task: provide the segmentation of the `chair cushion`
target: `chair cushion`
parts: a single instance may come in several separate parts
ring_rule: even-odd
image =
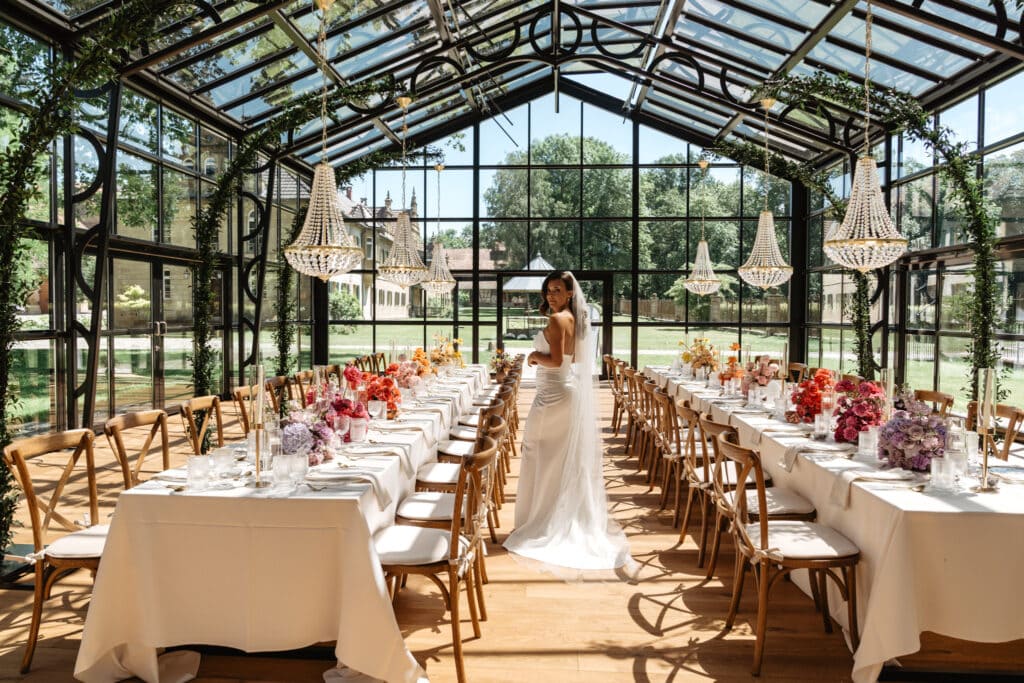
[[[462,426],[467,426],[475,428],[479,425],[479,413],[475,414],[467,415],[460,416],[458,420],[458,424]]]
[[[430,462],[421,466],[417,472],[417,483],[441,485],[456,485],[458,481],[459,475],[462,465],[459,463],[452,463]],[[454,443],[467,445],[471,451],[473,445],[469,442],[454,442]]]
[[[396,517],[413,520],[436,521],[452,520],[455,498],[454,494],[439,492],[414,492],[403,499],[399,504],[396,510]]]
[[[443,455],[461,457],[466,457],[474,453],[475,437],[475,429],[473,432],[473,440],[452,440],[439,442],[437,449],[438,455]]]
[[[859,553],[857,546],[839,532],[825,525],[813,522],[793,521],[770,521],[768,525],[769,537],[766,547],[779,550],[783,558],[794,559],[835,559],[853,556]],[[755,548],[761,548],[760,529],[759,524],[748,524],[745,530]]]
[[[769,516],[796,515],[813,514],[815,510],[814,504],[793,491],[776,487],[765,489],[765,496]],[[753,515],[760,515],[757,493],[755,489],[749,489],[745,491],[746,495],[748,512]],[[731,505],[733,504],[734,492],[729,490],[725,495]]]
[[[45,555],[54,558],[74,559],[87,558],[99,558],[102,554],[109,529],[109,525],[97,525],[71,533],[56,540],[45,549]]]
[[[450,530],[403,525],[394,525],[380,530],[374,537],[374,546],[382,565],[418,565],[433,564],[444,560],[449,556],[450,539]],[[461,552],[466,552],[469,544],[465,538],[460,538]]]
[[[477,436],[477,429],[474,427],[468,427],[460,425],[451,429],[449,433],[450,440],[475,441]]]

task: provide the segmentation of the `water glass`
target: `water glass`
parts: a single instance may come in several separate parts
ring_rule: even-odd
[[[196,455],[189,458],[187,464],[187,481],[188,489],[192,491],[203,491],[208,488],[210,476],[212,469],[211,460],[210,456],[202,455]]]
[[[870,426],[865,430],[860,432],[858,436],[858,453],[862,455],[869,455],[877,457],[879,445],[879,430],[878,426]]]
[[[386,402],[381,400],[370,400],[367,404],[367,411],[372,419],[377,419],[384,415],[386,410]]]
[[[221,478],[226,478],[232,475],[234,468],[235,456],[233,451],[228,448],[222,448],[213,452],[211,456],[213,470],[216,475]]]
[[[930,487],[940,491],[950,491],[954,489],[955,479],[954,463],[949,458],[943,457],[933,457],[930,464],[931,472]]]
[[[361,442],[366,440],[368,428],[368,420],[365,418],[351,418],[350,423],[350,429],[349,433],[350,441],[355,442]]]
[[[826,440],[828,437],[831,425],[831,413],[822,412],[814,416],[814,431],[812,436],[816,440]]]
[[[308,456],[305,454],[293,454],[288,461],[289,469],[289,474],[290,480],[293,484],[297,485],[303,481],[308,471]]]
[[[337,436],[341,439],[350,431],[351,419],[349,415],[335,415],[333,419],[333,424],[332,426]]]

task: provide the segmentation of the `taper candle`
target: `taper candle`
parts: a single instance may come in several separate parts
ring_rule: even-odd
[[[788,379],[789,374],[788,371],[789,360],[788,355],[788,342],[784,342],[783,346],[780,373],[784,379]]]
[[[261,364],[256,366],[256,388],[254,425],[262,425],[264,420],[264,404],[266,389],[265,385],[264,366]]]
[[[992,368],[981,368],[981,401],[980,408],[981,420],[978,430],[979,434],[987,434],[993,426],[993,420],[995,413],[995,370]]]

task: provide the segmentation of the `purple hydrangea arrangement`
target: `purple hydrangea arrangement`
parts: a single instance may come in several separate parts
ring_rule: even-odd
[[[891,419],[879,430],[880,458],[887,461],[889,466],[921,471],[929,471],[932,457],[943,457],[946,433],[946,425],[940,416],[932,414],[929,407],[926,403],[904,398],[905,409],[896,411]]]
[[[286,454],[293,454],[311,450],[313,447],[313,436],[307,426],[300,422],[292,422],[283,426],[281,432],[281,438],[282,452]]]

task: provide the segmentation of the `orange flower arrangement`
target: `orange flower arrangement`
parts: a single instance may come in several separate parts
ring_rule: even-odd
[[[418,363],[420,367],[418,373],[421,377],[434,372],[430,360],[425,351],[422,347],[417,347],[414,351],[412,360]]]
[[[392,414],[397,410],[397,406],[401,401],[401,394],[397,385],[392,377],[386,376],[382,377],[369,373],[364,373],[364,379],[367,387],[366,392],[367,400],[379,400],[387,402],[387,411]]]
[[[736,356],[728,356],[725,366],[719,377],[723,384],[728,381],[734,378],[740,378],[744,376],[744,370],[740,365]],[[733,351],[738,344],[734,343],[731,347]]]

